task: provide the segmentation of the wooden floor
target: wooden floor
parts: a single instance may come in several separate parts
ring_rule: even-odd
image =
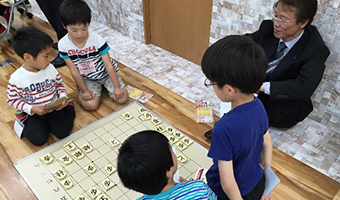
[[[14,113],[15,109],[6,104],[6,92],[7,84],[11,74],[23,63],[22,59],[16,56],[5,38],[0,39],[1,52],[0,57],[0,61],[8,58],[12,60],[14,64],[0,69],[0,100],[1,104],[0,121],[0,200],[24,199],[27,200],[36,199],[34,194],[13,166],[14,163],[39,150],[57,141],[54,137],[50,137],[47,143],[41,147],[37,147],[30,144],[25,138],[19,139],[12,129],[15,118]],[[154,94],[153,98],[145,104],[147,108],[208,149],[210,142],[204,138],[203,133],[212,127],[214,124],[199,124],[195,122],[194,104],[125,66],[119,63],[121,77],[125,83]],[[274,148],[272,168],[282,181],[275,189],[273,193],[273,199],[278,200],[312,200],[335,199],[340,200],[340,184],[276,149]],[[68,95],[75,100],[76,117],[72,133],[78,130],[124,106],[116,104],[113,100],[109,98],[106,91],[104,92],[100,106],[96,111],[88,112],[82,109],[77,98],[78,95],[75,84],[66,66],[58,69],[64,81]],[[15,15],[14,30],[22,26],[34,26],[46,32],[56,39],[55,34],[49,24],[35,17],[31,21],[24,16]],[[126,105],[133,101],[129,100]]]

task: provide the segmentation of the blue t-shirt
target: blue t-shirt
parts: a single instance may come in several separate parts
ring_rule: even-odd
[[[216,195],[222,198],[228,198],[221,186],[218,165],[218,160],[229,161],[233,160],[233,165],[234,175],[242,196],[244,196],[251,192],[260,180],[263,174],[263,170],[259,163],[259,158],[262,150],[263,142],[263,137],[268,129],[268,120],[266,112],[261,101],[257,97],[251,102],[240,105],[223,115],[221,119],[215,123],[210,149],[207,155],[213,159],[213,164],[207,172],[206,177],[209,185]]]
[[[175,186],[168,190],[159,194],[155,195],[145,195],[138,199],[139,200],[192,200],[216,200],[217,198],[216,194],[202,181],[189,181],[187,182],[181,182],[176,184]]]

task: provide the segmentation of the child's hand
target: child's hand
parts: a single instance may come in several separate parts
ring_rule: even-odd
[[[268,193],[270,194],[266,197],[262,196],[260,200],[272,200],[272,193]]]
[[[41,116],[46,114],[47,113],[51,111],[51,108],[47,109],[43,109],[45,108],[42,106],[34,106],[31,108],[31,112],[37,114]]]
[[[95,96],[91,91],[87,89],[87,90],[84,91],[82,95],[82,98],[86,101],[91,100],[95,98]]]
[[[61,103],[57,108],[56,106],[56,111],[58,111],[64,108],[68,105],[67,98],[64,98],[63,103],[62,101],[62,105]]]
[[[118,87],[114,89],[114,100],[120,99],[120,98],[124,97],[124,90],[120,87]]]
[[[184,178],[180,176],[179,178],[179,182],[186,182],[188,181]]]

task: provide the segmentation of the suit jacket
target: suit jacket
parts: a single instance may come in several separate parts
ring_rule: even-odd
[[[270,82],[270,95],[260,93],[259,96],[265,107],[269,118],[269,125],[272,126],[282,128],[287,128],[292,126],[306,118],[313,109],[313,106],[310,98],[321,81],[325,68],[325,62],[330,53],[316,27],[311,25],[306,27],[302,36],[299,40],[285,56],[273,72],[266,76],[266,82]],[[270,19],[262,22],[259,30],[251,34],[249,34],[255,42],[262,46],[266,54],[268,62],[275,53],[277,48],[279,39],[276,38],[273,33],[273,23]]]

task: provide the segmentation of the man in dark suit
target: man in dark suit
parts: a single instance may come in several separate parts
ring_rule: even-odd
[[[266,20],[261,23],[259,30],[251,34],[247,34],[256,42],[261,45],[266,54],[268,62],[268,68],[265,81],[259,91],[259,98],[264,105],[268,115],[270,126],[281,128],[288,128],[305,119],[313,109],[312,102],[310,98],[321,81],[325,68],[325,62],[330,53],[316,27],[311,25],[317,9],[317,0],[279,0],[274,6],[274,15],[272,20]],[[204,134],[208,139],[213,134],[211,130]]]
[[[267,112],[270,126],[281,128],[288,128],[305,119],[313,109],[312,102],[310,98],[321,81],[325,68],[325,62],[330,53],[316,27],[310,25],[313,19],[317,9],[317,0],[280,0],[274,5],[275,12],[272,21],[263,21],[259,30],[250,35],[256,42],[262,46],[266,53],[268,63],[273,62],[273,58],[276,53],[280,42],[284,42],[286,47],[283,51],[283,57],[273,69],[268,68],[265,82],[260,89],[259,98],[263,103]]]

